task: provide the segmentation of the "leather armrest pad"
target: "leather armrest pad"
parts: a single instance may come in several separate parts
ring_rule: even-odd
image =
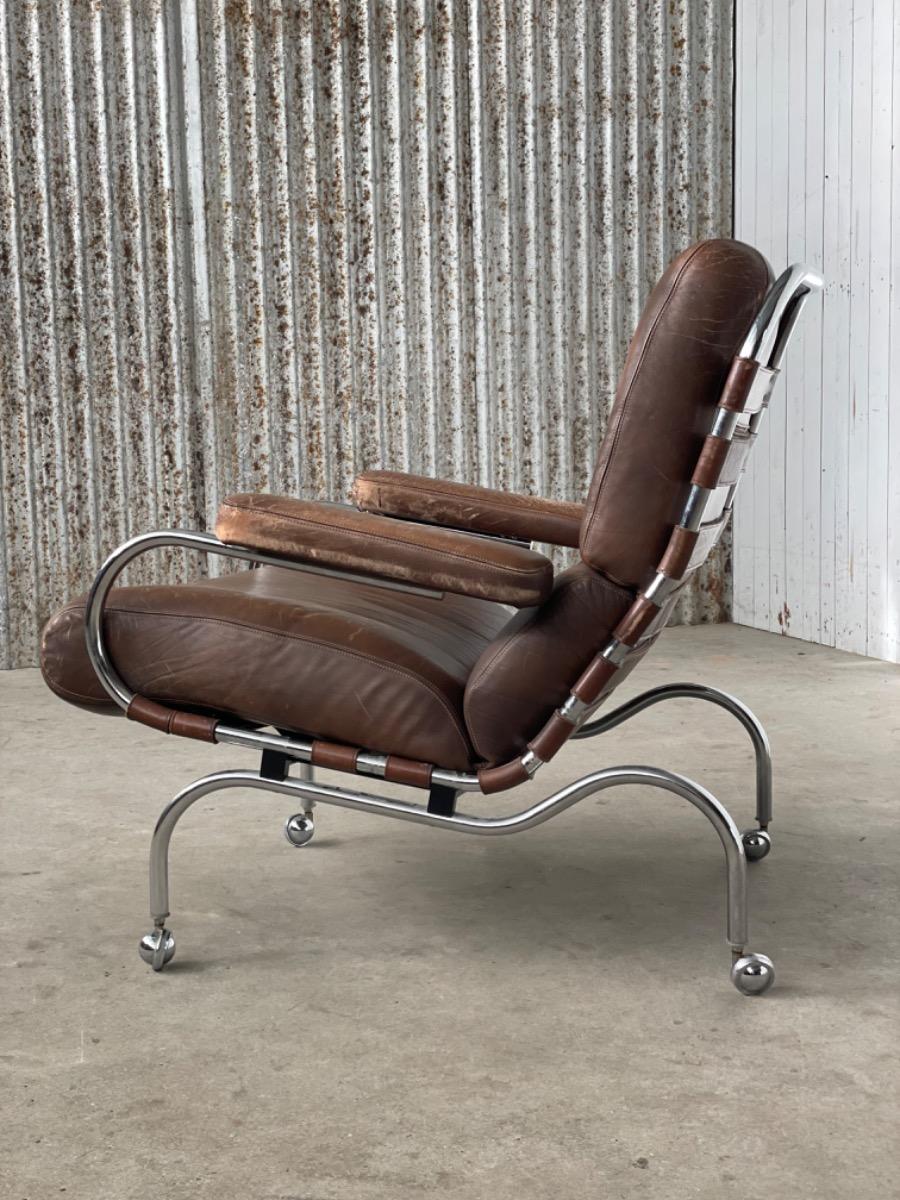
[[[359,508],[368,511],[481,533],[578,548],[583,509],[580,504],[529,496],[398,472],[372,470],[357,476],[351,496]]]
[[[394,520],[341,505],[267,495],[242,494],[227,497],[220,508],[214,530],[221,541],[324,568],[377,577],[490,600],[520,608],[539,604],[550,594],[554,569],[549,559],[517,544],[475,537],[463,532]]]

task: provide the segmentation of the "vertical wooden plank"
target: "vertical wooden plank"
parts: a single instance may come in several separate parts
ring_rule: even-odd
[[[822,328],[823,297],[819,294],[811,297],[806,304],[799,333],[802,349],[798,364],[803,383],[802,416],[803,435],[801,448],[803,481],[800,505],[802,556],[799,625],[793,631],[804,638],[819,642],[822,636],[822,596],[820,584],[820,560],[822,551],[823,483],[822,439],[823,435],[823,351]],[[824,95],[825,83],[825,9],[820,0],[806,0],[806,70],[804,170],[805,238],[803,260],[823,275],[824,191],[823,171],[825,147]]]
[[[801,327],[790,345],[783,368],[781,386],[775,396],[770,414],[776,424],[772,434],[785,450],[779,466],[781,482],[778,493],[782,501],[784,588],[780,606],[775,611],[781,633],[804,635],[802,625],[803,599],[803,534],[805,479],[804,445],[806,436],[805,421],[805,400],[809,387],[803,371],[803,349],[799,339],[807,332]],[[807,233],[806,122],[807,0],[789,0],[786,127],[787,153],[786,262],[805,261]]]
[[[885,655],[893,661],[900,661],[900,16],[895,11],[892,45],[892,123],[891,146],[892,169],[891,178],[891,243],[889,288],[890,332],[889,381],[888,448],[889,476],[887,490],[888,519],[887,592]]]
[[[869,270],[871,243],[870,219],[872,146],[871,135],[872,101],[871,70],[872,0],[854,0],[852,27],[850,202],[850,319],[849,323],[850,419],[847,449],[848,459],[847,574],[841,616],[838,626],[839,645],[858,653],[865,653],[867,640],[867,569],[868,565],[866,472],[868,461],[869,370],[869,329],[870,309]]]
[[[757,195],[755,117],[756,108],[757,26],[757,0],[746,0],[736,5],[735,53],[736,61],[734,128],[735,132],[735,225],[735,237],[756,245],[755,215]],[[733,526],[733,618],[737,623],[754,625],[754,566],[753,533],[755,526],[755,481],[760,457],[754,453],[751,457],[736,499]]]
[[[760,0],[757,11],[757,54],[755,80],[755,111],[756,175],[758,194],[754,244],[772,261],[780,261],[773,253],[773,210],[778,198],[775,189],[783,187],[783,181],[774,179],[774,152],[773,141],[776,136],[773,97],[773,0]],[[770,550],[772,423],[770,418],[763,421],[751,461],[753,469],[754,501],[752,544],[754,562],[753,577],[753,623],[756,628],[772,629],[771,589],[772,569]],[[782,114],[779,114],[779,125],[783,126]],[[777,402],[784,403],[782,392]]]
[[[823,262],[825,285],[823,316],[822,541],[821,552],[822,640],[827,644],[838,645],[838,625],[843,626],[843,609],[847,575],[847,433],[849,426],[849,253],[850,185],[849,162],[851,115],[850,97],[852,14],[851,0],[831,0],[826,9],[824,122],[829,134],[825,141],[823,227]]]
[[[869,298],[866,474],[866,535],[867,557],[866,590],[866,653],[876,657],[888,656],[888,555],[889,401],[891,316],[889,306],[891,244],[891,174],[892,158],[891,135],[892,53],[883,52],[885,47],[893,47],[894,6],[890,0],[874,0],[869,55],[869,74],[871,86],[871,161],[869,184],[869,210],[870,230],[869,261],[866,268]]]
[[[797,69],[791,55],[802,51],[802,45],[791,44],[791,7],[778,0],[770,6],[771,30],[770,142],[771,156],[768,166],[769,179],[769,230],[766,242],[768,257],[780,271],[788,258],[788,208],[791,192],[791,177],[797,170],[790,157],[790,131],[795,118],[789,111],[792,83]],[[787,408],[793,403],[791,362],[786,360],[782,384],[770,407],[766,421],[768,442],[769,480],[768,514],[769,570],[766,624],[773,632],[785,632],[785,623],[791,619],[786,600],[785,492]],[[759,595],[765,605],[764,590]]]

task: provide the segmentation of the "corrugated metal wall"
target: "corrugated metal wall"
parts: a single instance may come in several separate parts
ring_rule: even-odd
[[[88,582],[101,556],[129,534],[153,526],[207,526],[223,493],[237,487],[344,499],[356,469],[381,464],[568,498],[583,496],[624,349],[649,284],[671,256],[695,238],[731,230],[731,1],[467,0],[181,0],[0,0],[0,467],[3,493],[0,664],[34,663],[37,631],[49,610]],[[691,618],[719,618],[727,601],[725,569],[719,561],[690,605]],[[142,563],[139,579],[177,578],[187,565],[176,556]]]

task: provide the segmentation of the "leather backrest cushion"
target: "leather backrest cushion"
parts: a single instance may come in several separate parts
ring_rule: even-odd
[[[464,711],[467,728],[478,759],[493,766],[523,752],[529,739],[535,736],[555,709],[565,701],[573,684],[609,636],[632,602],[633,594],[602,576],[581,562],[556,576],[552,595],[539,607],[517,613],[477,660],[466,685]]]
[[[581,554],[586,563],[629,587],[642,587],[654,572],[686,499],[690,479],[732,362],[771,283],[772,275],[766,260],[753,248],[728,238],[700,242],[675,259],[652,292],[632,339],[589,494],[581,531]]]

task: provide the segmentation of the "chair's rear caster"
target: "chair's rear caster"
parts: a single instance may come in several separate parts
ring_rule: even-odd
[[[731,978],[735,987],[745,995],[760,995],[767,991],[774,983],[775,975],[774,965],[771,959],[762,954],[742,954],[735,959],[731,970]]]
[[[742,835],[742,841],[746,857],[749,862],[759,861],[767,856],[772,846],[771,837],[766,830],[756,829],[745,831]]]
[[[151,932],[144,935],[139,943],[139,953],[142,960],[152,967],[153,971],[160,971],[170,962],[174,955],[176,947],[175,938],[168,929],[158,927]]]
[[[291,845],[298,848],[308,844],[314,836],[315,829],[314,820],[310,813],[298,813],[288,818],[284,827],[285,836]]]

